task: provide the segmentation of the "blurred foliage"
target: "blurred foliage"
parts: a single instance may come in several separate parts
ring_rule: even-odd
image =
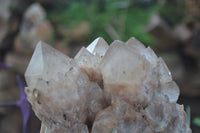
[[[187,10],[186,14],[187,14],[188,17],[191,17],[189,18],[199,22],[200,20],[200,1],[198,0],[184,0],[185,2],[185,6]]]
[[[185,13],[185,2],[184,4],[183,0],[181,1],[183,2],[167,1],[166,2],[160,9],[159,7],[159,13],[169,24],[173,26],[174,25],[181,22],[183,20]]]
[[[152,14],[158,11],[158,6],[155,4],[150,4],[154,1],[145,2],[141,0],[131,1],[119,1],[111,0],[107,1],[97,0],[93,0],[89,1],[86,0],[81,2],[74,1],[76,2],[71,2],[67,4],[61,8],[56,8],[52,10],[48,11],[48,18],[54,23],[67,26],[69,28],[74,28],[83,21],[88,21],[92,29],[92,33],[89,35],[89,39],[86,41],[91,41],[100,36],[104,38],[108,43],[111,43],[115,37],[124,41],[128,39],[133,36],[135,37],[145,44],[152,46],[156,41],[151,35],[146,32],[144,28],[147,24]]]
[[[164,4],[159,8],[159,13],[167,22],[169,24],[172,26],[173,26],[182,22],[189,20],[200,21],[200,1],[198,0],[166,0]]]
[[[77,27],[81,22],[85,21],[89,22],[92,32],[86,40],[90,42],[101,35],[109,43],[110,43],[117,38],[124,41],[133,36],[135,37],[145,44],[152,46],[156,43],[156,39],[151,36],[150,34],[145,31],[145,26],[149,23],[151,15],[155,13],[159,13],[163,19],[171,26],[173,26],[183,21],[188,13],[188,10],[192,9],[195,4],[191,4],[190,0],[165,0],[163,4],[159,3],[159,0],[126,0],[128,1],[120,0],[70,0],[67,2],[63,2],[60,6],[56,6],[52,9],[48,11],[48,16],[51,21],[57,25],[62,25],[70,29]]]

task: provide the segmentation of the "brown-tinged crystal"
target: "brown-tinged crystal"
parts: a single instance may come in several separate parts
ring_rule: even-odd
[[[173,80],[171,74],[162,58],[157,56],[150,47],[146,47],[132,36],[126,43],[116,40],[109,46],[102,38],[98,38],[87,47],[83,47],[73,59],[69,58],[58,51],[52,48],[43,42],[39,42],[36,48],[25,74],[28,87],[26,88],[27,98],[32,105],[33,110],[42,122],[41,133],[117,133],[192,133],[186,122],[186,115],[182,105],[177,104],[179,93],[179,89],[177,85]]]

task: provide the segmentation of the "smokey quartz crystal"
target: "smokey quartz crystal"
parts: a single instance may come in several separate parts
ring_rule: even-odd
[[[190,133],[192,132],[186,121],[186,115],[184,111],[183,105],[176,104],[180,93],[177,85],[173,80],[170,72],[161,57],[157,57],[153,50],[149,47],[146,48],[142,43],[133,37],[126,42],[116,40],[109,46],[103,38],[100,37],[95,40],[87,47],[83,47],[73,59],[61,53],[42,41],[38,43],[26,71],[25,76],[28,87],[26,88],[27,98],[31,104],[36,116],[42,121],[40,133],[170,133]]]

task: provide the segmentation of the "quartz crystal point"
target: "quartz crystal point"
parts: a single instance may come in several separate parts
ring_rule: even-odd
[[[186,117],[183,106],[176,103],[179,95],[179,89],[177,85],[173,80],[170,72],[161,57],[157,57],[153,50],[149,47],[146,48],[143,44],[133,37],[126,42],[116,40],[109,46],[102,38],[98,38],[91,43],[87,48],[83,47],[73,59],[66,56],[52,48],[43,42],[39,42],[26,71],[25,76],[28,86],[26,89],[27,98],[31,104],[34,111],[42,122],[40,133],[116,133],[192,133],[186,122]]]
[[[100,38],[95,39],[87,48],[88,51],[94,55],[100,56],[103,57],[104,56],[106,52],[109,47],[107,43],[103,38],[99,37]]]
[[[100,37],[95,40],[86,48],[83,47],[78,53],[75,57],[75,59],[77,63],[83,72],[87,73],[90,79],[91,80],[101,82],[102,80],[102,76],[100,70],[100,66],[99,68],[102,59],[106,52],[109,46],[108,45],[103,38]]]
[[[36,48],[29,65],[25,74],[25,76],[28,86],[26,90],[28,99],[32,106],[36,114],[45,125],[49,128],[54,128],[48,130],[55,130],[59,127],[63,129],[68,128],[77,123],[84,123],[86,119],[87,115],[87,100],[89,84],[90,82],[86,74],[80,71],[80,70],[73,60],[52,48],[43,42],[39,42]]]
[[[140,106],[146,106],[150,101],[153,95],[153,89],[158,86],[157,85],[157,81],[152,80],[152,79],[156,78],[156,72],[154,72],[153,68],[150,67],[150,62],[148,62],[145,58],[145,56],[141,55],[139,51],[131,46],[120,41],[114,41],[109,48],[104,57],[101,64],[101,71],[103,76],[104,86],[105,90],[106,90],[111,94],[113,103],[117,101],[125,100],[127,102],[133,105]]]

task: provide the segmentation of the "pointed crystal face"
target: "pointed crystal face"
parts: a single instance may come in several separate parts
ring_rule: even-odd
[[[42,73],[44,68],[43,59],[42,48],[41,44],[44,42],[39,42],[37,46],[30,62],[25,73],[26,81],[29,84],[34,85],[36,84],[36,80],[30,77],[40,77],[38,76],[42,75]]]
[[[32,58],[25,74],[25,77],[28,85],[27,92],[28,99],[31,103],[36,114],[42,121],[54,120],[60,123],[65,123],[65,125],[69,125],[75,122],[82,122],[86,120],[87,114],[87,99],[89,83],[90,83],[86,74],[80,71],[76,64],[73,60],[54,49],[42,42],[39,42],[36,48]],[[48,125],[51,126],[51,123],[44,123]]]
[[[47,81],[52,79],[58,72],[63,73],[67,72],[73,65],[73,64],[70,58],[66,56],[49,46],[45,43],[41,41],[37,44],[37,45],[34,52],[30,62],[25,73],[26,81],[26,82],[32,86],[34,86],[36,83],[35,79],[39,78],[39,77]],[[36,78],[31,78],[34,77]],[[58,64],[60,65],[57,65]]]
[[[87,48],[88,51],[94,55],[103,56],[104,56],[108,48],[109,47],[107,43],[103,38],[99,37],[93,41]]]
[[[143,44],[134,37],[132,37],[125,43],[128,45],[135,48],[136,49],[144,49],[145,47]]]
[[[133,51],[138,51],[139,53],[140,54],[144,56],[145,56],[146,60],[149,61],[150,64],[154,67],[156,66],[157,62],[157,57],[155,53],[154,52],[150,47],[146,48],[145,47],[142,43],[133,37],[131,38],[125,43],[128,48],[135,50]]]

